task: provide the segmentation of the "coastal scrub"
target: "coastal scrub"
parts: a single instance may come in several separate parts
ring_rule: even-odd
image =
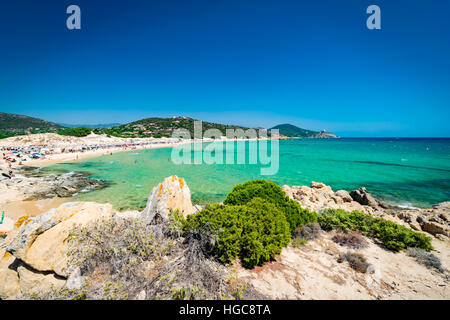
[[[276,255],[280,253],[282,248],[288,245],[290,241],[291,235],[288,222],[285,215],[272,203],[266,200],[257,197],[245,205],[210,205],[197,214],[188,216],[185,231],[191,230],[208,229],[216,236],[215,252],[221,262],[228,263],[239,257],[242,265],[247,268],[251,268],[258,265],[259,266],[266,262],[274,259]]]
[[[285,215],[290,227],[291,234],[293,233],[298,226],[303,225],[309,222],[313,222],[317,221],[317,214],[306,209],[302,209],[297,202],[289,198],[279,186],[274,181],[260,180],[253,180],[245,183],[236,185],[227,196],[224,201],[224,204],[229,205],[243,205],[247,204],[257,197],[272,203]]]
[[[396,223],[358,211],[349,212],[341,209],[328,209],[323,214],[318,216],[318,221],[323,230],[337,230],[346,233],[350,231],[360,231],[363,235],[374,237],[382,241],[386,248],[395,251],[400,251],[410,247],[414,247],[429,251],[433,250],[431,243],[431,238],[420,233],[416,232]]]

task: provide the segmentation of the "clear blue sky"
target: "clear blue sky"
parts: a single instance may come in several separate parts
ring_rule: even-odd
[[[150,116],[186,115],[205,120],[243,125],[268,127],[287,122],[309,129],[325,129],[346,136],[450,136],[450,1],[312,0],[238,0],[182,0],[113,0],[29,0],[25,1],[2,1],[0,8],[0,111],[34,116],[57,122],[74,123],[95,123],[126,122]],[[82,13],[82,30],[71,31],[66,28],[66,7],[71,4],[80,5]],[[366,7],[374,3],[381,7],[382,30],[367,30],[366,25]]]

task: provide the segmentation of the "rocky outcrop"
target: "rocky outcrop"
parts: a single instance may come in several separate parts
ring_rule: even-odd
[[[450,235],[450,202],[444,202],[427,209],[407,209],[386,204],[376,199],[364,188],[349,192],[342,190],[334,192],[331,187],[319,182],[312,182],[310,187],[304,186],[294,186],[290,187],[286,185],[282,188],[290,198],[297,201],[304,208],[321,213],[327,209],[342,209],[348,211],[358,210],[379,217],[407,226],[416,231],[421,231],[429,233],[442,240],[447,240]]]
[[[445,202],[432,206],[432,208],[422,209],[417,208],[415,209],[395,208],[387,210],[390,214],[395,215],[399,218],[408,223],[411,228],[418,231],[424,231],[433,235],[442,240],[447,240],[450,235],[450,222],[448,218],[450,215],[450,202]]]
[[[48,176],[42,176],[39,174],[34,174],[28,167],[16,172],[16,177],[10,179],[0,175],[1,190],[8,193],[21,195],[18,197],[12,197],[11,200],[32,200],[45,199],[59,197],[61,198],[70,197],[80,192],[87,192],[101,189],[106,187],[107,183],[103,180],[91,179],[80,173],[68,173],[57,176],[59,175],[52,174]]]
[[[160,221],[166,221],[169,217],[169,212],[178,210],[184,217],[195,212],[195,210],[192,204],[190,190],[184,179],[176,176],[166,177],[164,181],[154,188],[147,202],[147,205],[140,218],[148,223],[154,223]]]
[[[315,182],[313,181],[309,187],[305,186],[294,186],[290,187],[286,185],[281,187],[290,198],[299,202],[302,207],[312,211],[321,212],[327,209],[341,209],[349,211],[360,210],[369,213],[374,213],[375,209],[371,207],[365,206],[353,200],[353,199],[347,191],[343,190],[333,191],[331,187],[319,182]]]
[[[364,187],[357,190],[350,191],[350,195],[352,199],[362,205],[371,207],[375,209],[379,209],[387,206],[380,202],[376,199],[369,193],[367,191]]]
[[[108,219],[115,214],[111,205],[86,202],[84,203],[67,203],[42,215],[32,218],[24,217],[16,223],[17,228],[8,234],[0,251],[2,258],[0,262],[0,299],[14,298],[19,295],[30,295],[61,288],[66,284],[66,279],[70,279],[68,285],[75,287],[79,286],[81,279],[75,267],[71,265],[67,254],[69,233],[75,226],[82,227],[103,219]]]

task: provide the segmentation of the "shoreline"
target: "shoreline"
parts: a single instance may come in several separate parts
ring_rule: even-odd
[[[268,140],[272,140],[267,138],[247,139],[231,139],[226,138],[222,139],[191,139],[180,142],[164,142],[164,140],[155,141],[155,143],[146,145],[129,147],[118,147],[101,149],[93,151],[64,153],[50,154],[46,155],[44,159],[40,159],[28,160],[20,166],[18,163],[11,164],[13,169],[17,169],[23,167],[32,166],[41,168],[60,163],[72,162],[99,157],[113,153],[126,152],[137,150],[142,150],[166,148],[171,148],[185,144],[198,143],[200,142],[205,143],[219,142],[238,141]],[[0,164],[0,169],[6,170],[8,169],[4,162]]]

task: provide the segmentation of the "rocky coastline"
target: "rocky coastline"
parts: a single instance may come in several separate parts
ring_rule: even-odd
[[[333,241],[335,232],[320,232],[320,237],[310,241],[304,247],[298,248],[291,245],[285,248],[276,260],[251,270],[246,269],[235,263],[231,266],[226,267],[209,258],[202,248],[208,247],[199,235],[180,237],[172,223],[171,213],[175,209],[185,217],[202,209],[192,204],[189,188],[183,178],[170,176],[152,190],[144,211],[117,212],[111,205],[88,202],[78,202],[66,203],[41,215],[34,217],[25,216],[18,219],[0,242],[0,299],[47,299],[62,298],[54,292],[79,292],[86,284],[87,280],[101,283],[101,277],[76,265],[70,244],[74,228],[101,228],[97,232],[104,233],[103,226],[115,225],[118,230],[111,232],[129,233],[141,224],[154,235],[161,248],[168,246],[173,249],[160,252],[164,268],[152,262],[142,264],[138,267],[128,266],[131,273],[150,274],[161,280],[170,276],[176,277],[182,286],[192,285],[194,280],[210,284],[202,289],[206,291],[204,298],[212,297],[217,290],[231,290],[223,279],[233,276],[236,282],[248,288],[241,298],[296,299],[408,299],[423,298],[448,299],[450,295],[448,271],[438,272],[418,264],[405,253],[394,253],[387,251],[371,239],[366,239],[367,247],[361,250],[370,260],[373,270],[366,274],[361,274],[336,261],[348,250]],[[433,244],[437,256],[442,262],[444,267],[448,267],[450,261],[448,216],[450,208],[448,201],[432,208],[411,210],[386,205],[373,197],[363,188],[349,192],[342,190],[334,191],[324,183],[312,182],[310,186],[283,186],[282,190],[303,208],[320,213],[328,209],[358,210],[433,236]],[[86,177],[63,174],[59,176],[52,175],[45,177],[18,177],[16,182],[1,180],[0,184],[23,190],[26,197],[66,196],[93,185],[100,186]],[[170,295],[153,281],[148,285],[139,284],[145,279],[140,279],[138,284],[127,284],[129,293],[128,299],[170,299]],[[93,295],[101,300],[106,297]]]
[[[14,177],[10,178],[4,175],[0,175],[0,185],[2,190],[7,194],[11,195],[11,198],[6,197],[2,199],[4,203],[13,200],[35,200],[57,198],[64,198],[73,196],[80,192],[87,192],[101,189],[107,187],[107,182],[103,180],[93,179],[87,175],[82,173],[74,173],[54,174],[44,175],[38,172],[39,168],[33,167],[24,167],[20,169],[13,169]]]
[[[320,213],[327,209],[342,209],[348,211],[352,211],[356,210],[365,212],[373,216],[384,218],[406,226],[416,231],[422,231],[430,234],[443,241],[447,241],[450,234],[450,202],[443,202],[426,209],[409,209],[384,203],[371,195],[364,187],[350,192],[343,190],[333,191],[331,187],[322,183],[312,182],[310,187],[304,186],[294,186],[290,187],[286,185],[281,187],[289,197],[299,202],[302,207]]]

